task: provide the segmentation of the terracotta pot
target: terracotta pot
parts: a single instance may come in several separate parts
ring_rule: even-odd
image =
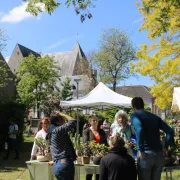
[[[82,156],[82,158],[81,156],[82,164],[89,164],[90,161],[90,157],[88,156]]]

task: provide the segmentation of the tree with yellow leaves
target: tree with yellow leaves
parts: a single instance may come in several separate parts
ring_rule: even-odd
[[[141,0],[141,3],[137,3],[138,9],[143,16],[143,23],[139,31],[146,30],[148,34],[148,38],[152,39],[152,44],[148,45],[146,44],[142,44],[140,50],[136,54],[139,60],[136,64],[132,64],[131,68],[132,72],[138,72],[143,75],[149,75],[151,79],[156,82],[151,91],[154,97],[156,97],[155,103],[162,109],[164,109],[172,102],[172,98],[173,88],[180,85],[180,5],[177,3],[180,1],[154,0]]]

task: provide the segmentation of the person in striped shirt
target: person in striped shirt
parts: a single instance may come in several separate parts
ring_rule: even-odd
[[[74,180],[74,174],[75,170],[74,165],[74,161],[76,160],[76,156],[74,148],[70,138],[68,134],[68,132],[75,130],[76,124],[76,120],[69,116],[60,112],[56,112],[56,114],[51,116],[50,120],[51,124],[46,139],[49,139],[50,143],[50,147],[52,155],[52,158],[54,162],[54,168],[53,166],[54,173],[57,179],[58,180]],[[66,120],[69,122],[65,123],[65,121]]]

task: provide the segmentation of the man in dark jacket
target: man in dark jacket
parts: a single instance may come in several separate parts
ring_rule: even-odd
[[[101,159],[100,168],[100,180],[137,180],[137,175],[135,161],[127,152],[127,150],[124,146],[124,141],[120,136],[119,134],[115,135],[117,136],[111,137],[111,143],[112,149],[111,147],[111,152],[106,155]]]

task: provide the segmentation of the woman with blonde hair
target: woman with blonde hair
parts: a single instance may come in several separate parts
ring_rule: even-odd
[[[46,139],[46,135],[47,135],[50,123],[50,122],[49,118],[45,117],[43,118],[42,118],[40,122],[40,126],[41,130],[37,132],[36,137],[35,135],[35,139],[40,138]],[[33,147],[31,153],[31,158],[32,160],[36,159],[37,154],[38,150],[38,147],[35,141],[34,142]]]

